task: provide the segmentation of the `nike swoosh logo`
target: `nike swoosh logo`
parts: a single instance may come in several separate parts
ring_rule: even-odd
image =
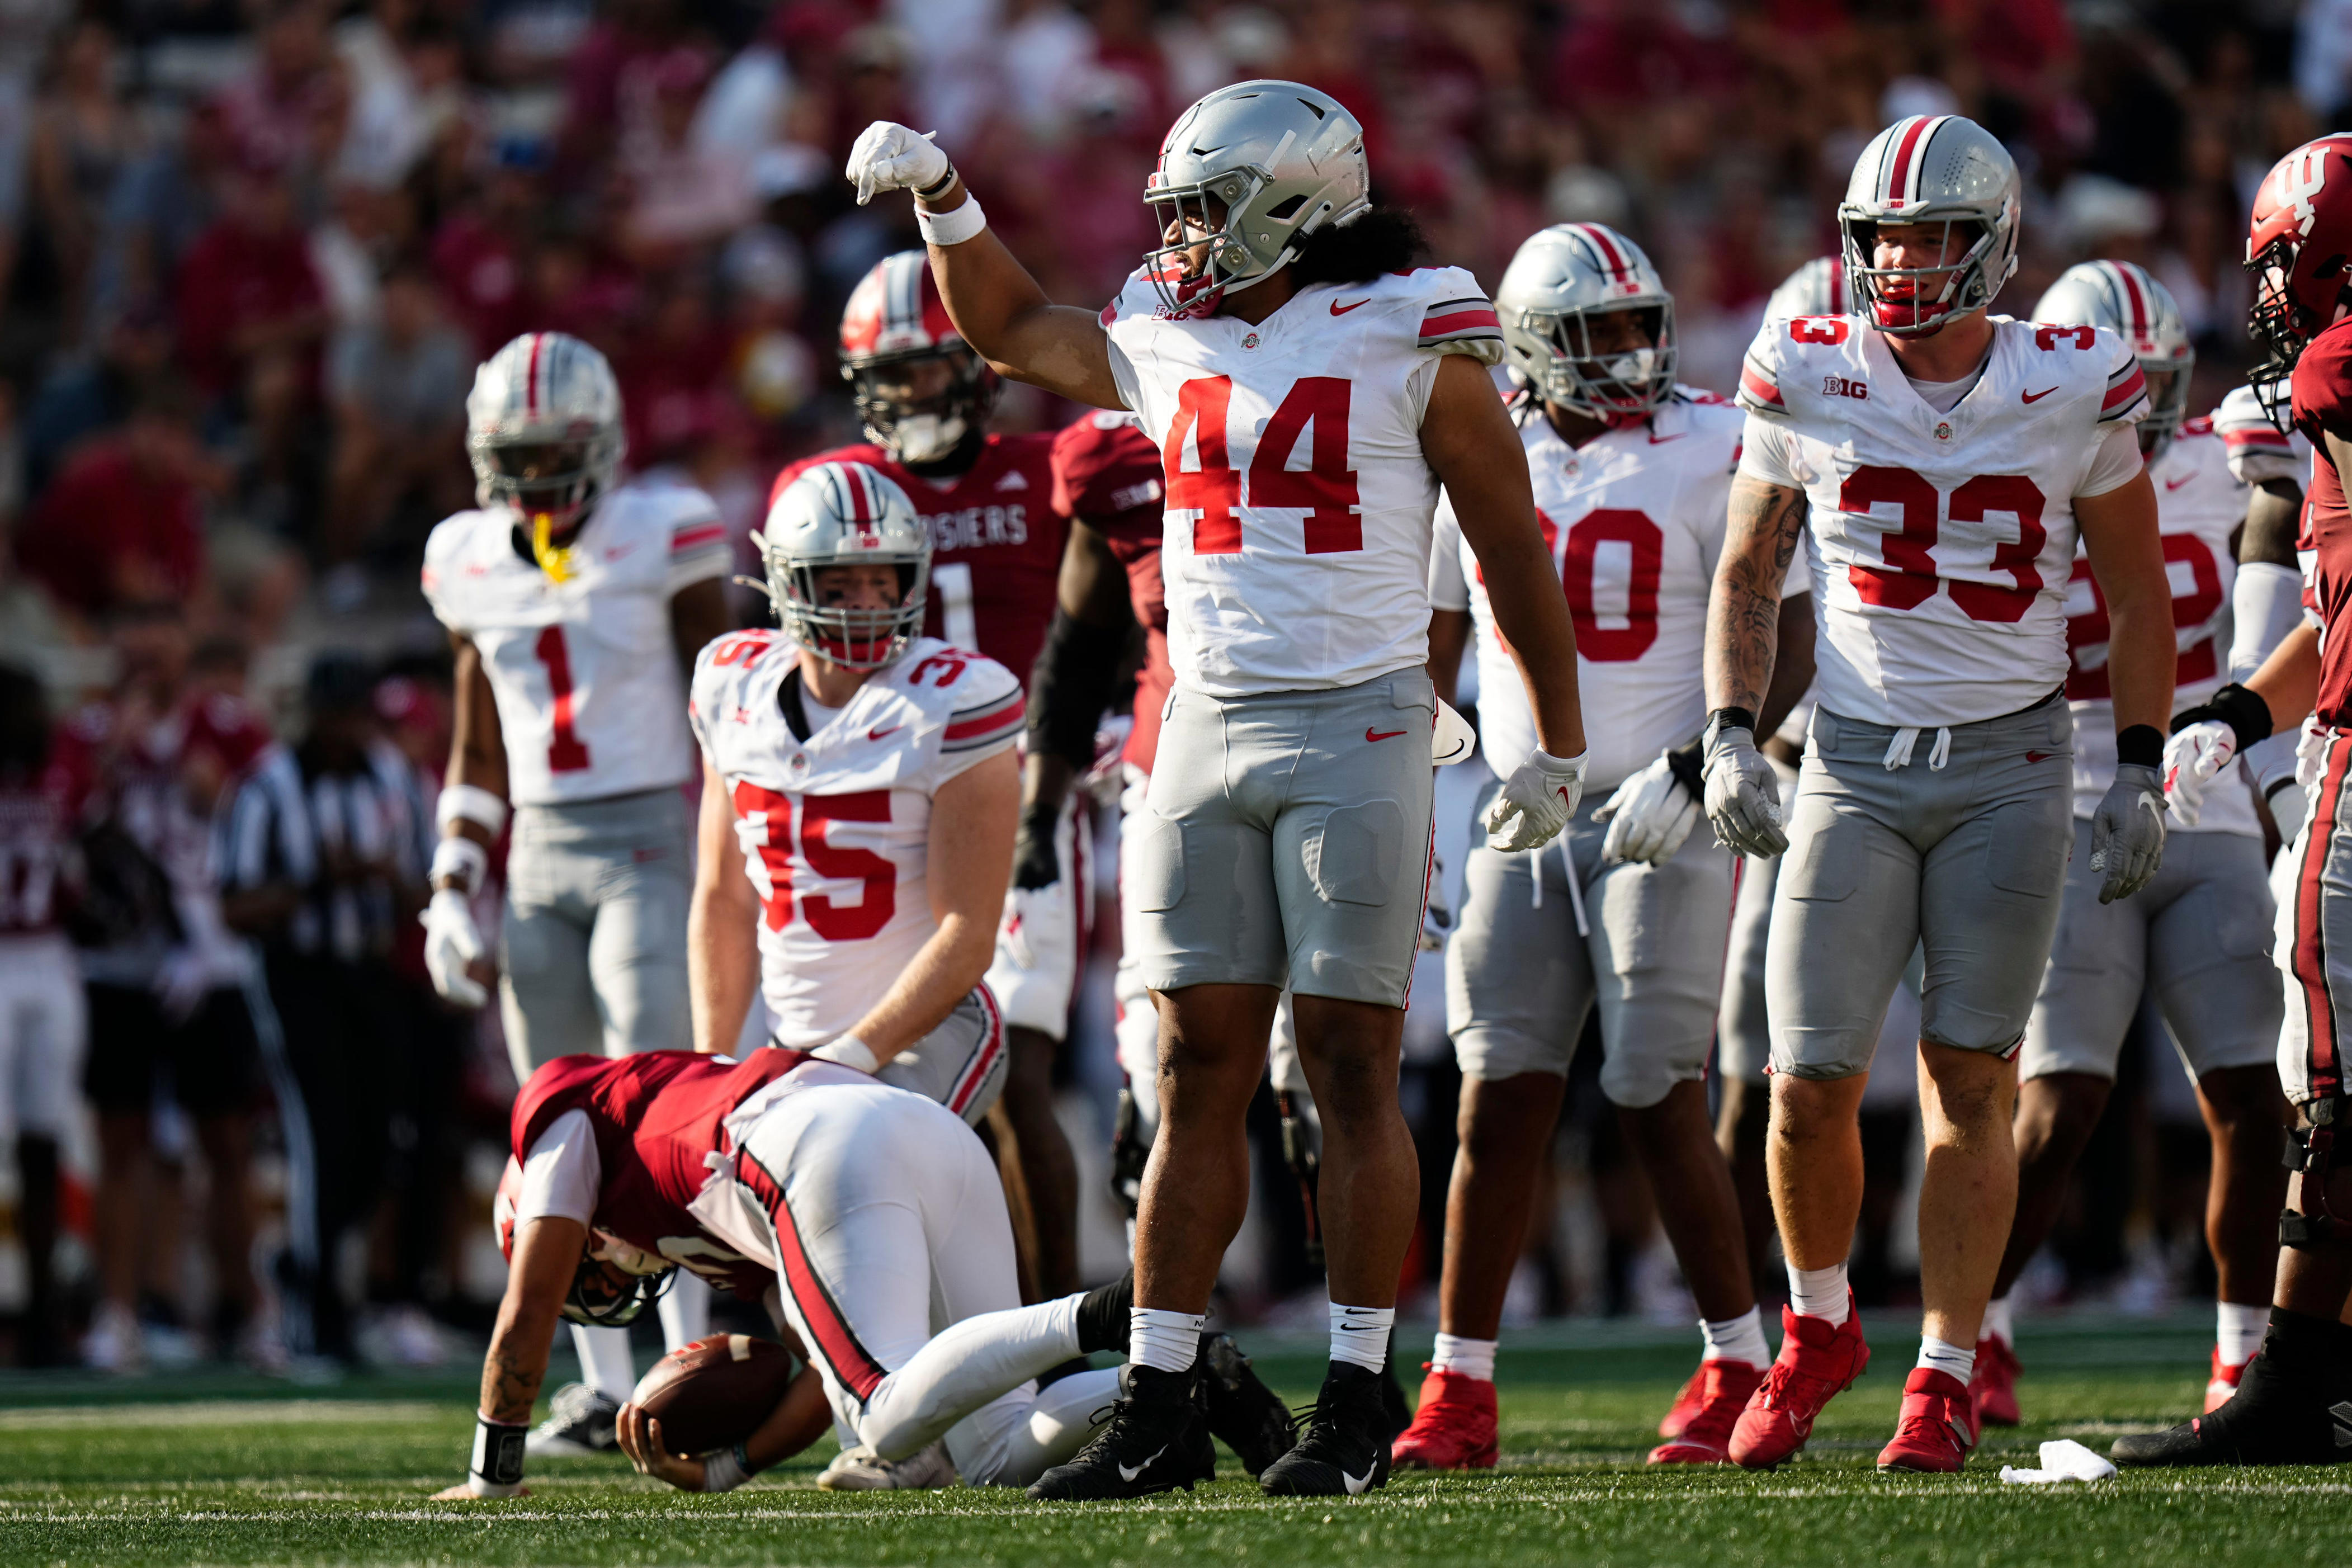
[[[2058,389],[2054,386],[2041,392],[2021,394],[2021,402],[2026,405],[2031,405],[2048,395]]]
[[[1649,444],[1656,445],[1682,438],[1683,435],[1688,433],[1677,433],[1677,434],[1661,437],[1652,433],[1648,437]]]
[[[868,736],[869,741],[878,741],[897,732],[899,729],[903,728],[903,724],[895,724],[887,729],[876,728],[869,730]]]
[[[1375,742],[1406,733],[1405,729],[1392,731],[1378,732],[1368,726],[1364,738],[1369,742]]]
[[[1370,302],[1368,299],[1357,300],[1343,306],[1334,300],[1329,306],[1329,313],[1335,317],[1343,315]]]
[[[2193,479],[2195,476],[2191,474],[2183,476],[2175,479],[2169,479],[2166,481],[2166,488],[2168,492],[2179,489]]]
[[[1360,1495],[1366,1490],[1374,1472],[1370,1468],[1361,1478],[1350,1475],[1342,1468],[1340,1473],[1348,1495]]]
[[[2030,763],[2038,763],[2046,759],[2053,753],[2027,751],[2024,754],[2024,758]]]
[[[1123,1483],[1131,1484],[1160,1458],[1167,1452],[1167,1446],[1163,1447],[1137,1466],[1131,1468],[1122,1464],[1118,1466]]]

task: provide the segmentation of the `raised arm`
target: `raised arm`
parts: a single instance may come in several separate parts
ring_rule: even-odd
[[[878,192],[906,188],[915,193],[933,273],[958,332],[1002,374],[1101,408],[1124,407],[1111,370],[1108,336],[1095,310],[1055,305],[992,231],[944,153],[907,127],[877,121],[857,139],[845,171],[863,205]]]
[[[1014,866],[1016,886],[1034,889],[1060,880],[1054,830],[1071,780],[1092,763],[1096,732],[1113,690],[1134,620],[1124,572],[1100,532],[1074,517],[1060,567],[1055,616],[1029,683],[1026,749]]]
[[[745,874],[735,828],[737,815],[722,778],[706,762],[698,827],[696,878],[689,910],[688,955],[693,1049],[705,1054],[730,1054],[738,1041],[760,977],[755,923],[760,917],[758,892]]]

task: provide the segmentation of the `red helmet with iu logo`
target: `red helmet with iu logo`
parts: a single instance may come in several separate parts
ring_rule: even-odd
[[[838,333],[843,376],[850,382],[867,439],[909,468],[950,464],[968,443],[977,443],[1000,385],[997,376],[961,337],[948,314],[923,251],[905,251],[887,257],[866,274],[847,300]]]
[[[2249,377],[2274,422],[2283,419],[2289,395],[2285,383],[2305,346],[2352,310],[2352,134],[2333,134],[2314,140],[2286,154],[2263,179],[2256,194],[2250,222],[2245,267],[2255,278],[2255,298],[2249,315],[2249,331],[2268,353]]]

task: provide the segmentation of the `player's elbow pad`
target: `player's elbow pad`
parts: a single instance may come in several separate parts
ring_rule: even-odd
[[[1126,649],[1128,627],[1090,626],[1057,608],[1031,678],[1027,708],[1027,745],[1030,754],[1061,757],[1081,773],[1093,765],[1097,729],[1114,692]]]

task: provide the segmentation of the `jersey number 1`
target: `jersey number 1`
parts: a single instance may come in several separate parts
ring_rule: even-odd
[[[1259,434],[1247,472],[1247,493],[1228,458],[1228,414],[1233,384],[1231,376],[1196,378],[1183,384],[1163,450],[1167,507],[1201,511],[1192,533],[1194,555],[1237,553],[1244,548],[1239,508],[1307,508],[1303,528],[1305,553],[1354,552],[1364,548],[1357,473],[1347,467],[1352,383],[1338,376],[1307,376],[1295,382]],[[1289,469],[1288,460],[1311,421],[1310,465],[1304,472]],[[1182,468],[1186,434],[1193,434],[1198,468]]]
[[[534,646],[534,653],[547,671],[551,700],[552,731],[548,756],[550,771],[558,773],[585,770],[591,766],[590,752],[574,729],[575,689],[567,644],[561,625],[544,626]]]

